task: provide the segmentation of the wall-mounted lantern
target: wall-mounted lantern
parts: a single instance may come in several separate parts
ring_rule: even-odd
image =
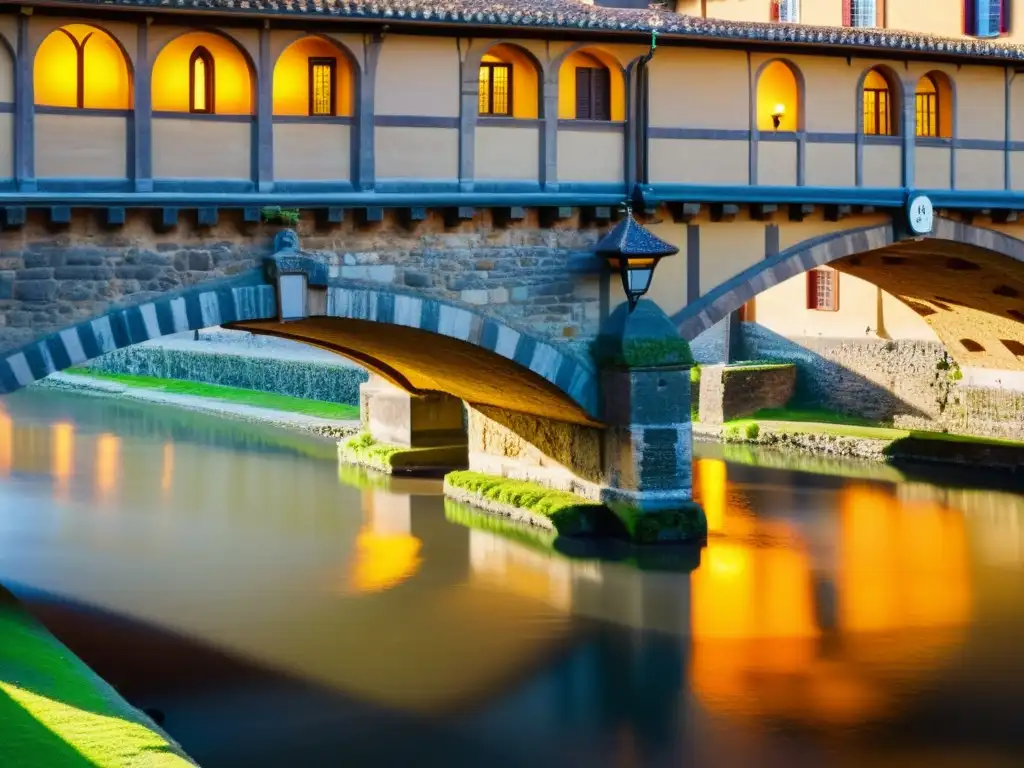
[[[771,115],[774,128],[777,131],[780,127],[782,119],[785,113],[785,106],[781,103],[777,103]]]
[[[634,220],[631,209],[627,205],[626,216],[598,243],[597,254],[605,259],[611,269],[619,272],[631,313],[639,300],[650,288],[654,271],[661,258],[678,253],[678,248],[662,240]]]

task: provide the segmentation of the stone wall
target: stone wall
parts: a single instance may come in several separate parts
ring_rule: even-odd
[[[386,211],[381,222],[367,223],[350,210],[341,224],[319,226],[310,214],[297,225],[303,249],[319,252],[330,265],[333,276],[375,283],[394,284],[440,298],[472,304],[554,341],[586,343],[596,332],[599,319],[598,279],[588,273],[594,264],[593,248],[605,227],[583,225],[576,216],[542,227],[536,210],[530,210],[521,221],[495,222],[490,211],[478,211],[474,218],[448,227],[440,212],[430,211],[422,222],[404,222],[398,211]],[[0,231],[0,352],[12,349],[45,334],[104,313],[113,304],[146,301],[161,293],[176,290],[259,266],[280,226],[243,222],[239,211],[222,211],[217,226],[198,228],[193,212],[183,212],[178,225],[166,231],[154,231],[152,212],[130,212],[124,226],[112,229],[101,225],[100,212],[75,210],[71,225],[50,227],[41,213],[31,215],[25,227]]]
[[[752,359],[796,363],[798,371],[795,402],[803,406],[824,408],[867,418],[890,422],[906,428],[942,429],[965,434],[1024,439],[1024,393],[999,389],[964,386],[958,379],[958,369],[939,342],[905,340],[802,338],[788,340],[755,323],[743,323],[744,356]]]
[[[748,367],[706,366],[701,369],[699,404],[699,419],[702,424],[714,425],[751,415],[762,409],[784,407],[793,397],[796,381],[796,366]]]

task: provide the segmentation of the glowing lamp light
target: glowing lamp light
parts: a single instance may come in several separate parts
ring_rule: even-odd
[[[631,313],[639,300],[648,291],[652,283],[654,271],[660,259],[678,253],[678,248],[660,239],[634,220],[631,209],[627,206],[626,215],[597,245],[597,254],[605,259],[610,268],[620,274]]]
[[[773,123],[774,129],[778,130],[785,112],[785,106],[779,102],[775,107],[771,115]]]

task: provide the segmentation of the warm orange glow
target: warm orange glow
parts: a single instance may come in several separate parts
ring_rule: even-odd
[[[512,105],[511,116],[516,118],[533,119],[539,117],[539,78],[537,68],[533,60],[524,50],[516,46],[507,44],[500,44],[491,48],[482,58],[482,63],[504,63],[511,66],[512,82]]]
[[[207,100],[207,90],[205,86],[207,78],[207,64],[206,59],[202,56],[195,56],[192,62],[193,71],[192,75],[193,81],[191,110],[197,112],[205,112],[209,111]]]
[[[64,496],[68,489],[70,480],[74,474],[74,426],[70,424],[55,424],[51,427],[52,437],[51,472],[58,496]]]
[[[604,66],[610,71],[611,121],[621,121],[625,119],[625,101],[624,80],[620,66],[614,56],[596,48],[588,48],[584,51],[577,51],[566,57],[561,66],[559,73],[559,119],[576,119],[576,68]]]
[[[779,126],[780,130],[793,131],[798,130],[799,116],[799,89],[796,77],[792,69],[783,61],[774,61],[761,72],[757,86],[757,130],[766,131],[775,130],[773,115],[782,118]]]
[[[103,497],[109,496],[116,488],[119,478],[120,450],[120,439],[110,434],[102,434],[97,437],[95,460],[95,485],[98,496]]]
[[[309,58],[335,60],[335,107],[337,116],[352,116],[352,72],[347,59],[334,45],[319,37],[310,36],[299,39],[282,52],[274,68],[273,97],[273,114],[278,115],[305,116],[309,114]]]
[[[702,459],[697,461],[697,481],[699,492],[699,501],[705,512],[707,519],[709,532],[721,532],[724,527],[726,500],[727,469],[724,461],[712,459]]]
[[[163,447],[161,481],[161,489],[165,497],[169,494],[173,487],[174,467],[174,447],[173,443],[166,443]]]
[[[202,32],[190,32],[168,43],[157,57],[153,67],[152,80],[152,104],[155,111],[190,112],[189,98],[190,62],[193,51],[200,46],[206,48],[214,59],[214,110],[218,114],[252,115],[252,79],[247,61],[240,49],[228,40],[218,35]]]
[[[419,553],[422,546],[421,540],[411,535],[379,535],[365,528],[356,537],[355,558],[348,583],[352,590],[359,593],[370,593],[382,591],[392,588],[412,577],[418,570],[422,561]]]
[[[0,409],[0,476],[5,476],[9,475],[13,464],[13,422],[6,412]]]
[[[102,109],[130,109],[132,105],[131,80],[128,64],[120,47],[108,34],[97,28],[82,24],[70,24],[49,34],[38,49],[34,64],[34,85],[35,103],[42,106],[75,107]],[[79,105],[79,48],[83,57],[84,78],[82,85],[83,102]]]

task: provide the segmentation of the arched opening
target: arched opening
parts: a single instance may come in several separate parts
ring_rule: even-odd
[[[561,66],[559,74],[559,119],[605,121],[623,121],[625,117],[624,79],[621,68],[612,56],[597,49],[589,48],[568,54]]]
[[[759,131],[796,131],[802,127],[800,88],[795,68],[787,62],[777,59],[764,67],[760,73],[757,84],[757,127]]]
[[[189,87],[189,111],[193,113],[214,113],[215,97],[214,85],[215,81],[215,73],[213,57],[205,47],[199,46],[192,52],[189,65],[190,78]]]
[[[247,58],[234,43],[216,34],[205,32],[189,32],[173,40],[162,49],[153,65],[152,84],[152,103],[154,111],[232,115],[251,115],[253,108],[253,80]]]
[[[285,116],[332,117],[339,116],[351,116],[353,112],[354,72],[348,58],[334,45],[325,39],[315,36],[308,36],[296,40],[283,51],[275,64],[273,78],[273,115]]]
[[[535,119],[541,115],[540,103],[539,74],[537,65],[530,55],[518,47],[506,44],[495,45],[482,57],[479,69],[479,85],[478,114],[485,117],[510,117],[526,119]]]
[[[118,44],[109,34],[93,26],[82,24],[69,24],[53,31],[40,44],[34,60],[34,93],[35,105],[79,109],[130,109],[132,105],[131,75],[126,57]]]
[[[952,136],[953,111],[952,87],[948,76],[940,72],[929,72],[918,81],[915,92],[916,136],[921,137],[929,137],[948,138]]]
[[[880,69],[876,68],[869,71],[864,78],[862,89],[862,132],[866,135],[892,136],[899,134],[899,127],[896,118],[898,111],[895,107],[897,89],[893,87],[888,77]]]

